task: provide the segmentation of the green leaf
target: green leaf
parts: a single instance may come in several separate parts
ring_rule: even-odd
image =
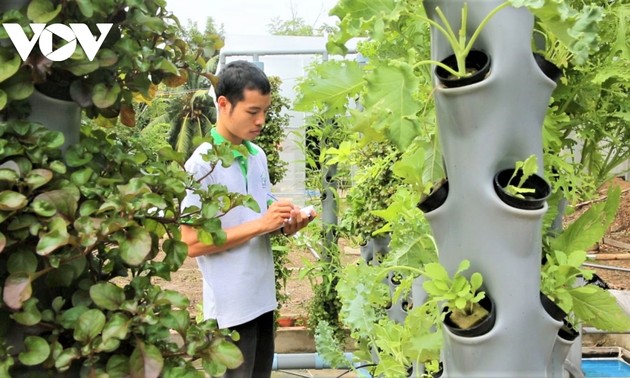
[[[28,198],[20,193],[8,190],[0,192],[0,210],[7,211],[14,211],[19,210],[26,206],[28,202]]]
[[[104,327],[106,320],[105,316],[99,309],[90,309],[80,315],[74,328],[74,339],[85,344],[89,343],[93,339],[100,334]]]
[[[4,109],[8,101],[8,97],[6,93],[6,92],[1,89],[0,90],[0,110]]]
[[[31,190],[37,189],[51,181],[53,177],[53,172],[49,170],[45,169],[35,169],[26,174],[25,181]]]
[[[15,273],[6,278],[3,291],[3,301],[8,307],[14,310],[19,310],[24,302],[30,298],[32,294],[31,277],[25,273]]]
[[[36,336],[27,336],[24,341],[25,351],[21,353],[17,356],[21,363],[27,366],[34,366],[43,363],[48,357],[50,353],[50,347],[47,341],[43,338]]]
[[[119,309],[121,304],[125,301],[125,297],[124,290],[113,283],[106,282],[104,283],[98,283],[90,287],[89,293],[91,298],[97,306],[105,309],[114,311]]]
[[[162,290],[156,298],[156,303],[159,304],[165,303],[170,304],[175,307],[184,308],[189,307],[189,301],[187,297],[177,291],[171,290]]]
[[[10,54],[7,50],[0,51],[0,83],[4,81],[12,76],[17,72],[20,67],[22,63],[21,59],[19,55],[14,53]],[[5,102],[6,100],[6,92],[5,94]]]
[[[115,104],[121,92],[121,88],[118,83],[114,83],[111,87],[103,83],[97,83],[92,90],[92,100],[95,106],[102,109],[107,108]]]
[[[59,248],[68,244],[70,240],[70,235],[68,234],[66,222],[62,217],[56,216],[51,221],[48,226],[48,232],[40,235],[40,238],[37,244],[36,251],[38,255],[46,256]]]
[[[47,23],[53,20],[60,12],[62,8],[62,4],[58,4],[56,8],[50,0],[34,0],[30,2],[27,8],[27,15],[28,19],[35,23]]]
[[[570,289],[569,293],[573,298],[573,310],[577,318],[588,324],[601,330],[610,331],[627,331],[630,327],[630,318],[619,305],[613,295],[609,292],[601,288],[594,285],[586,285],[586,286]]]
[[[124,377],[129,375],[129,357],[122,355],[112,355],[108,360],[106,366],[106,370],[110,377]]]
[[[92,18],[92,17],[94,13],[94,6],[90,0],[76,0],[77,5],[78,5],[82,15],[86,17],[87,18]]]
[[[74,329],[80,316],[88,310],[87,306],[82,305],[78,305],[67,310],[62,313],[59,319],[59,323],[65,328],[70,329]]]
[[[369,113],[379,112],[378,125],[372,126],[378,129],[384,129],[391,140],[401,149],[406,149],[420,132],[420,126],[416,118],[419,106],[413,95],[420,82],[414,74],[411,65],[402,63],[395,66],[378,67],[368,75],[364,105]]]
[[[55,368],[60,369],[68,368],[74,360],[81,358],[81,354],[77,348],[72,347],[63,350],[59,356],[55,360]]]
[[[38,263],[36,255],[31,251],[27,249],[21,249],[17,251],[14,251],[9,257],[7,264],[7,270],[10,274],[25,273],[27,274],[36,272]]]
[[[186,331],[190,323],[190,314],[185,310],[177,310],[175,311],[169,311],[163,319],[162,324],[170,329],[177,331],[180,335],[184,336],[186,335]]]
[[[21,312],[14,313],[12,316],[15,321],[20,324],[27,326],[32,326],[38,324],[42,319],[42,315],[37,307],[37,303],[39,302],[37,298],[31,298],[23,303]]]
[[[129,363],[131,368],[131,378],[157,378],[159,377],[163,367],[164,361],[159,349],[155,346],[150,344],[146,344],[142,342],[138,342],[130,357]]]
[[[173,270],[178,269],[182,265],[188,254],[188,245],[180,240],[168,239],[163,242],[162,248],[166,255],[163,261],[170,266]]]
[[[6,246],[7,242],[7,240],[5,236],[1,231],[0,234],[0,252],[1,254],[4,250]]]
[[[33,201],[33,206],[37,205],[42,208],[48,209],[53,208],[59,213],[63,215],[66,219],[73,220],[75,216],[78,207],[78,203],[81,195],[79,190],[74,185],[65,187],[62,189],[54,190],[43,193],[37,196]]]
[[[216,338],[212,340],[210,353],[210,357],[225,366],[229,369],[235,369],[243,363],[243,356],[240,350],[236,345],[231,342],[221,338]]]
[[[363,77],[363,72],[360,66],[357,62],[346,61],[342,62],[336,61],[328,61],[317,65],[310,73],[301,85],[301,94],[294,104],[296,110],[309,111],[316,107],[321,108],[326,111],[322,116],[339,114],[344,112],[348,103],[349,99],[354,98],[358,95],[364,84]]]
[[[127,336],[129,332],[129,327],[131,322],[130,318],[126,315],[122,313],[115,313],[107,322],[103,329],[102,336],[104,342],[106,342],[110,339],[114,338],[120,340],[124,340]]]
[[[120,244],[120,255],[124,262],[132,266],[137,266],[144,262],[151,251],[152,242],[150,233],[144,229],[139,227],[131,227],[125,235],[125,239]]]
[[[612,222],[613,221],[620,202],[620,191],[619,187],[611,187],[608,192],[608,197],[605,203],[597,203],[592,206],[576,220],[571,224],[557,237],[551,241],[551,246],[552,250],[564,251],[568,252],[578,250],[586,250],[601,239]]]

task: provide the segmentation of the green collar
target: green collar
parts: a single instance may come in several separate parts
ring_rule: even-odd
[[[216,129],[217,128],[211,128],[211,135],[215,143],[216,144],[220,144],[228,140],[221,135],[220,135]],[[258,151],[251,142],[244,140],[242,144],[247,148],[248,152],[252,155],[257,155]],[[232,151],[235,158],[244,157],[240,151],[233,149]]]

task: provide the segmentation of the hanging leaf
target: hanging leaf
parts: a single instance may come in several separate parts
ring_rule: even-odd
[[[20,353],[18,357],[21,363],[27,366],[34,366],[42,363],[49,357],[50,351],[50,347],[48,343],[44,338],[37,336],[27,336],[24,340],[25,351]]]
[[[134,127],[136,123],[136,115],[135,111],[133,107],[125,104],[123,104],[122,106],[121,104],[120,117],[121,123],[129,127]]]
[[[48,226],[48,232],[41,235],[36,248],[37,255],[45,256],[51,253],[57,249],[69,243],[70,239],[70,235],[68,233],[66,220],[58,216],[52,219]]]
[[[0,53],[0,82],[2,82],[14,75],[18,70],[22,64],[20,56],[17,54],[10,54],[8,50],[2,50]]]
[[[130,357],[129,363],[131,367],[131,378],[158,378],[163,368],[164,361],[159,349],[155,345],[147,344],[139,341],[136,347]]]
[[[56,8],[50,0],[32,0],[28,6],[27,11],[27,15],[28,19],[35,23],[47,23],[51,21],[60,13],[62,6],[60,3]]]
[[[92,100],[95,106],[102,109],[107,108],[115,104],[121,92],[121,88],[119,84],[115,83],[110,86],[104,83],[97,83],[92,90]]]
[[[74,339],[78,341],[86,344],[88,343],[101,333],[106,321],[105,315],[98,309],[92,309],[86,311],[80,315],[74,329]]]
[[[0,210],[11,211],[15,211],[21,209],[27,205],[28,201],[27,197],[17,192],[7,190],[0,192]]]
[[[12,274],[7,277],[4,284],[3,295],[3,301],[8,307],[14,310],[19,310],[24,302],[30,298],[32,294],[31,277],[25,273],[15,273],[17,274]]]
[[[126,300],[124,290],[115,284],[107,282],[108,283],[98,283],[90,287],[90,296],[96,305],[102,308],[113,311],[119,309],[121,304]]]
[[[150,253],[152,241],[149,232],[139,227],[132,227],[127,233],[124,240],[120,244],[120,255],[124,262],[132,266],[138,266],[143,262]]]
[[[30,190],[34,190],[46,184],[52,180],[53,176],[53,172],[49,170],[45,169],[34,169],[26,175],[25,180],[26,184],[29,186]]]
[[[128,316],[122,313],[117,312],[109,319],[103,329],[102,336],[104,343],[111,339],[124,340],[127,336],[129,332],[129,328],[131,320]]]

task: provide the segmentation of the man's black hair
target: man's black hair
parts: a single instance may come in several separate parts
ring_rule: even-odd
[[[266,75],[262,70],[252,63],[240,60],[227,64],[219,74],[219,81],[215,92],[217,100],[221,96],[226,97],[230,103],[234,106],[244,98],[244,90],[258,90],[264,95],[271,93],[271,85]]]

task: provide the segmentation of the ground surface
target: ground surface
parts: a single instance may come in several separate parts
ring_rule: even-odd
[[[596,246],[590,253],[596,255],[619,255],[616,257],[630,257],[630,183],[617,179],[615,183],[621,186],[622,192],[621,205],[614,223],[610,228],[605,239]],[[306,315],[308,303],[312,295],[311,285],[307,278],[299,280],[299,270],[315,260],[311,253],[305,250],[292,250],[289,255],[289,267],[292,273],[286,288],[286,293],[289,298],[281,309],[281,313],[302,316]],[[201,302],[201,289],[202,283],[195,259],[187,259],[181,269],[172,275],[172,282],[162,282],[163,288],[176,290],[188,296],[191,301],[190,310],[193,315],[197,313]],[[613,289],[630,290],[630,272],[594,268],[595,272]],[[344,252],[342,260],[345,263],[351,263],[359,258],[358,249],[347,246],[341,241],[341,245]],[[630,269],[630,259],[604,260],[597,260],[591,262],[596,264]],[[591,203],[584,203],[576,214],[586,210]],[[605,191],[601,190],[601,198],[604,199]]]

